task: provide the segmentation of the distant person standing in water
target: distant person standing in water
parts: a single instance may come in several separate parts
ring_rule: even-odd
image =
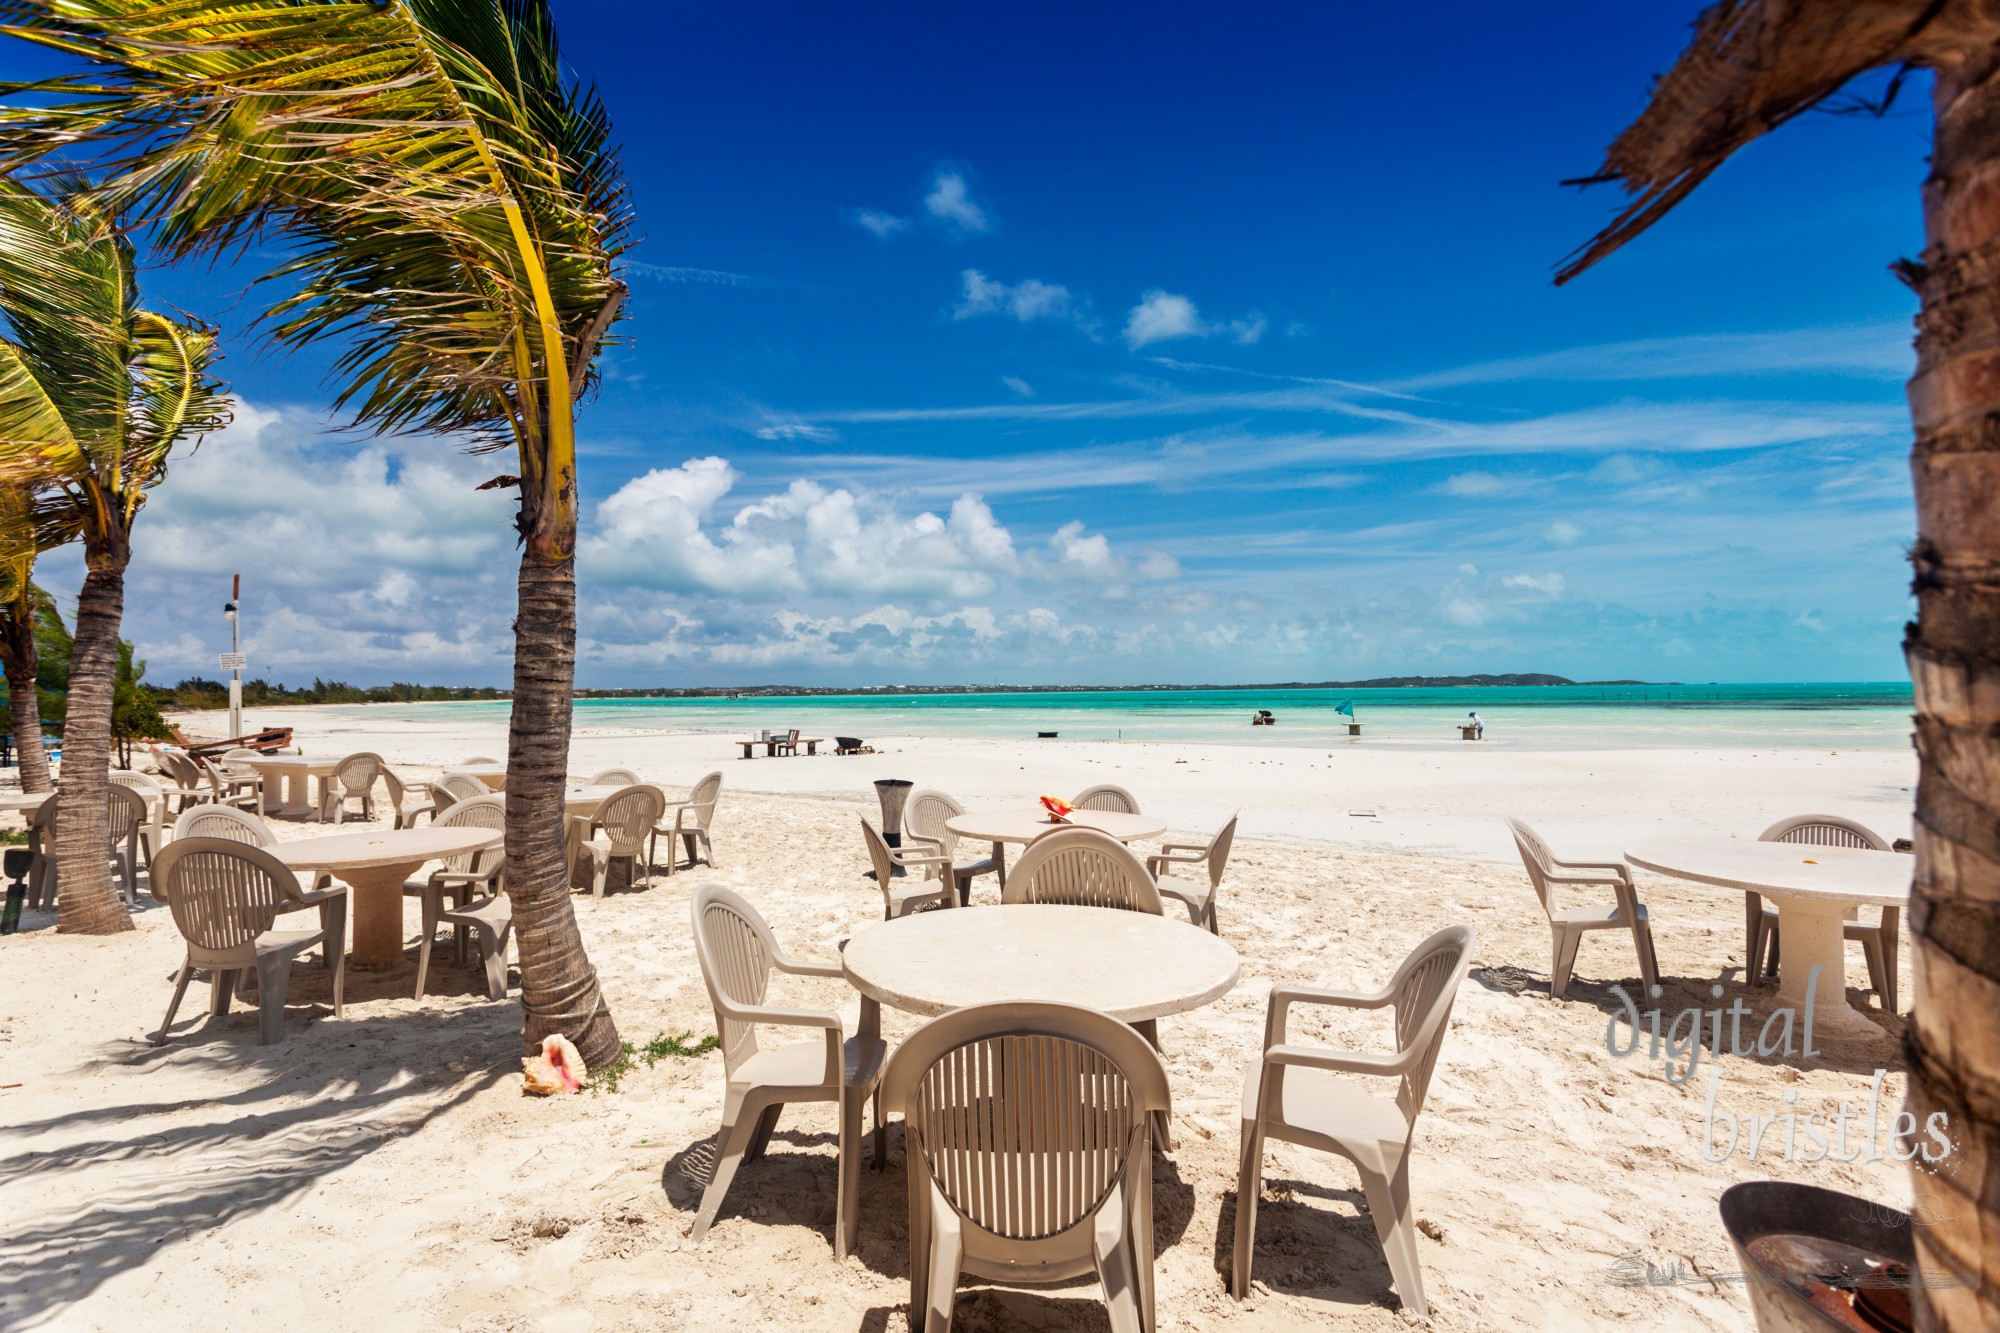
[[[1484,724],[1483,720],[1475,710],[1468,713],[1468,723],[1473,729],[1475,739],[1483,739]]]

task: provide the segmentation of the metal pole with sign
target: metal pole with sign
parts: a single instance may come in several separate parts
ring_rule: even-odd
[[[246,664],[246,659],[240,651],[240,622],[239,618],[240,574],[232,576],[232,597],[225,607],[225,618],[230,622],[232,638],[231,651],[220,656],[220,665],[231,672],[229,688],[229,735],[233,738],[243,735],[241,712],[241,671]]]

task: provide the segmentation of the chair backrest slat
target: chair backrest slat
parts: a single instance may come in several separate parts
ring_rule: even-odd
[[[1157,885],[1137,856],[1114,838],[1095,829],[1078,827],[1055,829],[1031,842],[1009,875],[1002,896],[1003,903],[1047,903],[1135,910],[1158,915],[1163,911]]]
[[[641,852],[665,808],[665,798],[658,788],[647,785],[633,785],[615,792],[599,805],[593,819],[610,837],[613,856],[632,856]]]
[[[224,839],[267,848],[275,843],[276,837],[261,818],[239,808],[216,804],[204,804],[191,807],[178,816],[173,827],[173,839],[196,838]]]
[[[928,788],[920,788],[910,794],[904,810],[904,826],[908,832],[921,838],[933,840],[941,844],[946,857],[953,855],[959,837],[946,826],[948,820],[964,813],[963,806],[944,792]]]
[[[438,784],[455,801],[473,799],[492,794],[493,789],[478,778],[462,774],[448,774],[443,776]]]
[[[162,879],[175,925],[199,957],[235,956],[251,962],[257,937],[271,928],[281,903],[299,898],[296,876],[266,850],[227,839],[192,837],[174,841],[161,851],[153,872]]]
[[[459,802],[434,820],[434,826],[440,828],[464,827],[505,831],[505,797],[495,793]],[[504,840],[493,846],[440,859],[440,867],[448,872],[486,874],[505,862]]]
[[[772,960],[778,950],[767,925],[756,909],[739,895],[721,885],[709,884],[696,890],[692,906],[696,950],[717,1023],[726,1069],[731,1073],[757,1052],[756,1025],[729,1017],[729,1006],[760,1006],[768,993]]]
[[[696,823],[704,832],[709,828],[713,819],[723,784],[723,775],[721,771],[712,771],[699,780],[692,790],[686,805],[691,808]]]
[[[630,786],[643,784],[643,779],[633,770],[626,768],[606,768],[592,775],[588,781],[588,785],[597,786]]]
[[[1211,890],[1218,888],[1223,877],[1232,848],[1241,811],[1233,812],[1210,842],[1206,862]]]
[[[1079,793],[1071,803],[1075,809],[1134,814],[1141,813],[1138,801],[1129,790],[1115,784],[1097,784]]]
[[[1420,1050],[1420,1057],[1400,1082],[1396,1101],[1412,1126],[1423,1105],[1459,986],[1468,968],[1476,933],[1471,926],[1458,925],[1440,930],[1423,942],[1403,961],[1390,985],[1394,998],[1396,1037],[1399,1051]]]
[[[1553,857],[1544,840],[1522,820],[1508,816],[1505,821],[1513,836],[1529,878],[1546,915],[1552,916],[1553,910],[1548,877],[1553,871]]]
[[[1759,835],[1759,841],[1843,848],[1862,849],[1888,852],[1893,848],[1887,839],[1855,821],[1836,816],[1814,814],[1789,817],[1772,825]]]

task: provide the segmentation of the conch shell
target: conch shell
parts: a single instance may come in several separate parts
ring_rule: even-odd
[[[1041,804],[1050,814],[1055,821],[1064,822],[1073,813],[1075,808],[1072,804],[1057,797],[1042,794],[1039,799]]]
[[[541,1056],[523,1058],[524,1092],[536,1095],[547,1095],[579,1092],[588,1069],[575,1046],[562,1034],[553,1034],[544,1039]]]

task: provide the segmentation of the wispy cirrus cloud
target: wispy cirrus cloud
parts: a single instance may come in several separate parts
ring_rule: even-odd
[[[793,285],[775,279],[726,271],[692,267],[661,265],[632,260],[626,263],[627,270],[637,276],[672,284],[730,287],[753,289],[770,289]]]
[[[1527,356],[1487,361],[1404,377],[1391,386],[1405,391],[1524,381],[1614,381],[1822,374],[1881,380],[1902,379],[1912,372],[1914,362],[1908,325],[1854,325],[1755,333],[1704,334],[1580,346]]]

